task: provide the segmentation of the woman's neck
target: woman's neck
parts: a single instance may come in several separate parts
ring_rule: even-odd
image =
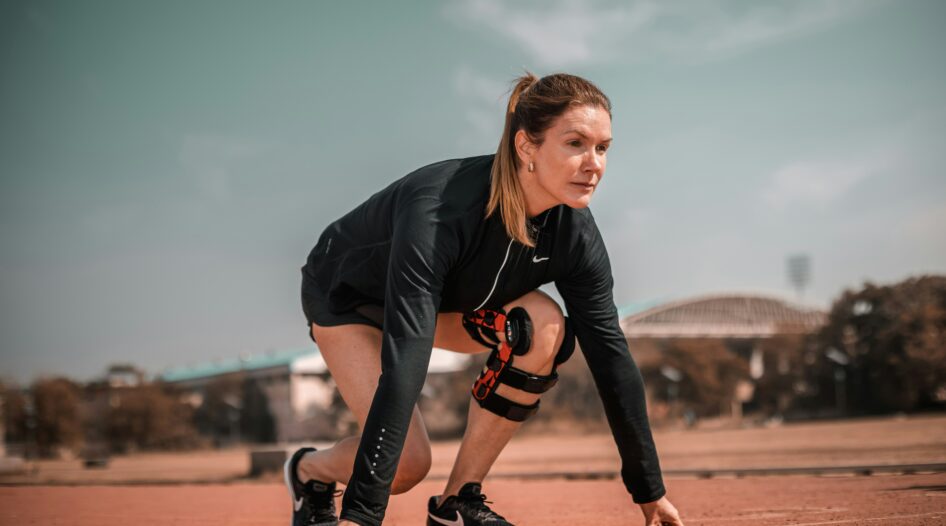
[[[524,197],[527,218],[531,219],[541,214],[547,210],[561,204],[543,188],[537,183],[534,173],[530,173],[523,168],[520,168],[517,173]]]

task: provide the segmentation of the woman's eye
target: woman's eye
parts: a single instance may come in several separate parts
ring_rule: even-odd
[[[597,150],[603,153],[607,151],[608,150],[608,146],[606,145],[599,145]]]
[[[578,140],[573,140],[568,143],[571,146],[575,147],[579,147],[581,146],[581,142]]]

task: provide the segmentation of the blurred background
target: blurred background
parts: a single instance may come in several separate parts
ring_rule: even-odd
[[[910,420],[920,450],[911,460],[944,461],[946,445],[929,441],[946,423],[946,286],[946,4],[938,1],[658,2],[456,0],[445,2],[58,2],[5,0],[0,6],[0,376],[5,465],[22,458],[84,459],[92,467],[110,455],[336,439],[356,430],[307,331],[299,302],[299,268],[324,227],[386,184],[429,162],[494,152],[511,81],[525,70],[542,75],[565,70],[597,83],[614,103],[609,169],[591,204],[615,269],[615,299],[632,353],[646,378],[650,416],[671,467],[720,459],[718,451],[699,461],[672,456],[681,432],[786,428],[792,422],[862,417],[838,437],[888,436],[874,449],[899,450],[894,431]],[[563,379],[524,434],[570,431],[608,433],[596,391],[580,355],[562,368]],[[421,403],[433,437],[457,437],[464,427],[469,385],[483,361],[437,351]]]

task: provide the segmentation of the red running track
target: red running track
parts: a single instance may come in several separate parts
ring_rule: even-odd
[[[826,477],[793,476],[702,480],[668,479],[671,499],[680,510],[687,526],[744,525],[776,526],[869,525],[895,524],[901,526],[946,524],[946,474]],[[141,526],[175,525],[182,526],[286,526],[289,522],[290,501],[284,486],[274,483],[237,483],[216,485],[128,486],[28,486],[0,487],[0,525]],[[565,525],[629,526],[643,524],[640,513],[617,480],[572,481],[556,480],[521,481],[511,480],[487,481],[484,488],[495,509],[520,526]],[[441,489],[441,481],[426,481],[406,494],[393,497],[385,524],[409,526],[424,525],[426,498]]]

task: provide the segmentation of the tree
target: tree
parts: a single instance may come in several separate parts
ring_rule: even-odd
[[[31,387],[35,425],[35,442],[39,454],[45,456],[54,454],[57,448],[62,447],[78,448],[82,441],[82,432],[79,408],[81,397],[81,389],[77,384],[65,378],[49,378],[36,380]]]
[[[661,343],[661,361],[642,367],[642,372],[648,385],[657,398],[670,402],[677,402],[691,409],[699,416],[715,416],[728,409],[733,399],[738,381],[748,378],[748,367],[745,361],[728,349],[723,341],[712,339],[671,339]]]
[[[203,393],[203,399],[201,404],[194,413],[194,421],[199,433],[211,437],[216,445],[240,442],[240,424],[242,409],[242,389],[245,376],[242,372],[219,376],[210,382]]]
[[[276,441],[275,421],[269,407],[269,398],[261,387],[258,380],[248,377],[243,380],[242,389],[242,401],[240,413],[240,425],[241,439],[248,442],[269,443]]]
[[[755,380],[753,409],[765,416],[783,415],[796,405],[798,396],[808,393],[805,374],[809,371],[804,361],[806,349],[810,336],[806,334],[782,334],[769,338],[755,340],[752,345],[762,354],[764,374]]]
[[[890,286],[877,286],[868,281],[860,291],[847,290],[832,306],[828,322],[818,337],[822,352],[815,366],[824,386],[826,371],[844,366],[846,382],[837,384],[846,391],[845,395],[852,409],[858,412],[874,413],[892,411],[907,411],[944,403],[936,392],[946,388],[946,276],[920,276]],[[834,356],[835,365],[828,364],[829,356]]]
[[[179,401],[162,383],[152,383],[129,387],[110,388],[107,395],[109,401],[106,419],[105,436],[112,450],[119,451],[131,449],[178,449],[192,447],[197,443],[197,434],[191,422],[192,412],[188,405]]]
[[[26,397],[21,389],[10,385],[0,384],[0,394],[3,400],[3,413],[5,436],[6,442],[23,444],[26,440],[27,434]]]

